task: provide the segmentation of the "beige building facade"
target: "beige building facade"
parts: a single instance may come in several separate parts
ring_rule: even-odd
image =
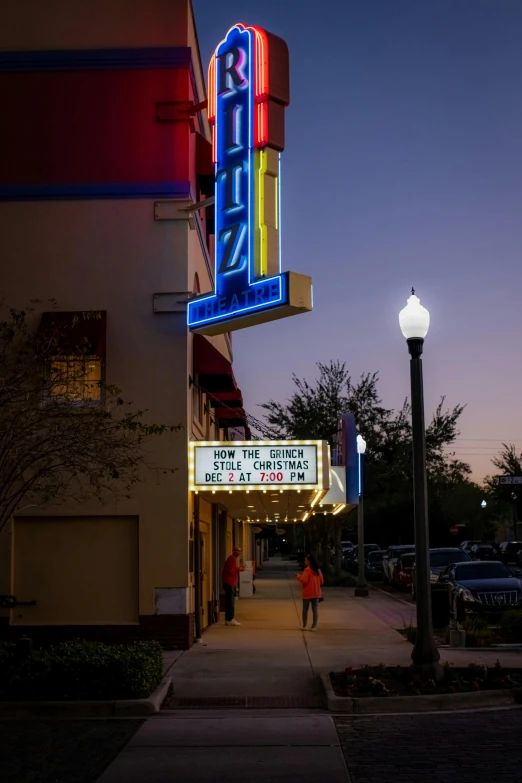
[[[149,441],[146,461],[175,471],[163,473],[147,471],[130,500],[33,509],[17,514],[0,536],[0,593],[36,603],[0,611],[1,636],[28,633],[41,640],[79,636],[104,639],[156,638],[168,647],[186,648],[193,642],[196,594],[200,597],[202,628],[216,620],[219,603],[220,568],[235,542],[242,546],[244,560],[255,559],[252,527],[234,519],[223,504],[199,499],[199,538],[188,480],[187,440],[221,440],[249,434],[242,398],[232,371],[232,336],[193,336],[186,326],[186,302],[191,295],[213,289],[213,211],[185,211],[212,193],[211,139],[205,111],[198,107],[205,99],[205,83],[190,0],[4,0],[0,9],[0,89],[4,119],[0,132],[2,148],[10,151],[0,174],[0,232],[2,247],[0,290],[7,306],[25,308],[30,300],[40,300],[33,324],[35,330],[53,298],[60,313],[97,310],[104,314],[99,357],[107,382],[116,384],[137,409],[147,409],[149,421],[182,425],[182,430]],[[201,591],[195,590],[195,539],[200,547]]]

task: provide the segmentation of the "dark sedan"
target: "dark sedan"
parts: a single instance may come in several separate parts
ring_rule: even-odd
[[[465,619],[466,615],[500,615],[505,610],[517,608],[522,604],[522,583],[512,570],[499,561],[484,562],[473,561],[469,562],[452,564],[442,571],[438,579],[438,584],[447,584],[450,591],[450,610],[453,617],[459,621]]]
[[[508,542],[502,542],[498,548],[498,559],[508,565],[512,564],[517,565],[521,563],[522,541],[510,541]]]
[[[383,574],[383,558],[385,554],[385,550],[373,550],[368,553],[365,565],[366,578],[369,580],[382,580]]]
[[[344,560],[343,567],[344,568],[354,574],[357,574],[358,570],[358,547],[354,547],[353,554]],[[375,544],[364,544],[364,559],[366,564],[369,553],[375,551],[380,551],[380,547]]]
[[[483,544],[477,544],[472,547],[470,551],[471,558],[474,560],[483,561],[496,561],[499,559],[497,551],[495,547],[491,545]]]
[[[448,566],[454,563],[466,562],[471,560],[470,556],[458,546],[451,548],[434,548],[429,550],[430,583],[435,584],[438,580],[439,574]],[[416,575],[414,566],[411,585],[412,597],[415,601],[416,595]]]

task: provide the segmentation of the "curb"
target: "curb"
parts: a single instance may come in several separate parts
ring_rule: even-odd
[[[148,697],[143,699],[83,701],[37,701],[33,702],[21,701],[0,702],[0,718],[34,718],[38,717],[63,718],[92,717],[140,717],[153,715],[159,712],[169,690],[172,681],[172,677],[165,677],[157,690]]]
[[[321,674],[320,679],[326,695],[327,709],[331,712],[337,713],[368,714],[428,712],[459,710],[472,710],[504,706],[522,702],[522,689],[500,690],[453,694],[421,695],[417,696],[377,697],[354,698],[336,696],[331,683],[329,674]]]

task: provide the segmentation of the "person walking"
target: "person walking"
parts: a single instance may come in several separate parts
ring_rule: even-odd
[[[225,596],[225,625],[232,626],[240,626],[241,624],[234,618],[235,608],[235,593],[237,586],[239,573],[246,569],[242,566],[238,566],[237,559],[243,550],[238,546],[234,546],[232,553],[225,562],[222,573],[222,580]]]
[[[308,612],[311,604],[312,610],[312,625],[310,630],[315,632],[317,628],[318,618],[318,605],[322,595],[321,587],[324,583],[324,578],[315,558],[309,555],[305,557],[305,570],[300,574],[296,574],[296,577],[301,584],[302,596],[302,621],[301,630],[305,630],[307,625]]]

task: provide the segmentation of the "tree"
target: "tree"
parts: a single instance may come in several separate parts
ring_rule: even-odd
[[[261,405],[265,412],[264,435],[276,438],[325,439],[333,446],[338,432],[339,418],[345,412],[353,413],[360,432],[368,443],[365,458],[365,524],[368,541],[373,538],[381,543],[413,540],[412,456],[411,443],[411,410],[407,399],[399,410],[384,407],[378,391],[378,372],[364,374],[354,383],[344,362],[330,360],[329,364],[318,363],[319,377],[312,383],[293,375],[296,389],[287,402],[281,403],[272,399]],[[442,500],[449,489],[467,480],[471,470],[467,464],[457,459],[448,449],[458,435],[458,421],[464,409],[461,405],[445,410],[442,398],[426,431],[426,452],[431,514],[430,522],[434,538],[442,538],[442,527],[446,533],[447,518],[440,511]],[[329,537],[340,539],[340,535],[330,527]]]
[[[81,321],[101,317],[97,312],[80,313],[66,326],[53,324],[45,331],[34,332],[30,324],[33,308],[25,310],[9,309],[0,323],[0,533],[14,514],[32,506],[41,507],[71,499],[81,502],[94,498],[104,502],[109,494],[128,497],[130,490],[142,477],[142,468],[147,465],[143,446],[150,437],[180,430],[180,425],[149,424],[144,421],[146,410],[132,410],[132,404],[123,400],[117,387],[103,382],[86,380],[86,366],[92,359],[90,346],[81,337]],[[147,466],[156,471],[162,468]]]
[[[522,485],[501,485],[499,481],[499,475],[522,476],[522,453],[518,453],[514,444],[503,444],[500,454],[492,459],[492,463],[499,473],[485,478],[485,484],[489,490],[493,506],[499,522],[509,526],[512,521],[515,536],[518,535],[517,526],[518,520],[522,518]]]

